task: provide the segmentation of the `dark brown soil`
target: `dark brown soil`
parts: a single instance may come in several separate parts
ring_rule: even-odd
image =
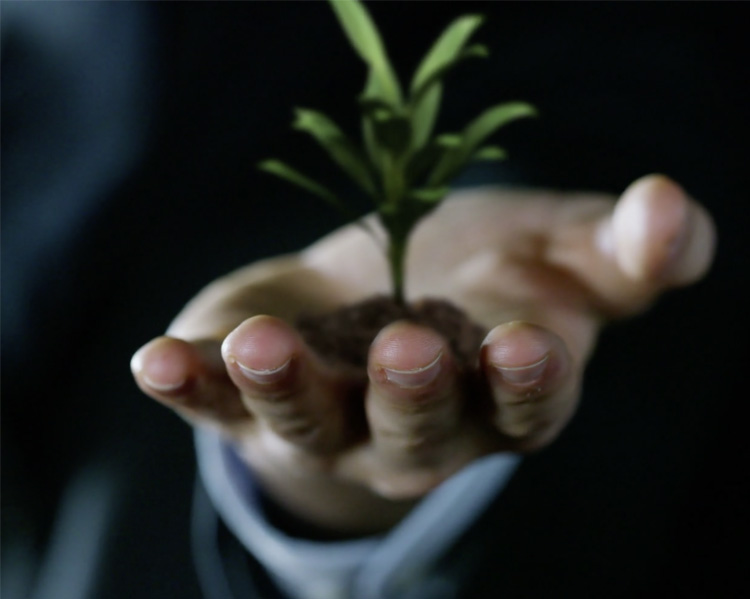
[[[382,328],[398,320],[405,320],[433,328],[448,341],[459,366],[467,367],[475,363],[482,342],[488,331],[470,320],[466,314],[447,301],[429,298],[407,306],[400,306],[387,296],[378,296],[328,314],[311,316],[305,314],[299,318],[296,325],[306,342],[328,361],[345,364],[360,369],[366,368],[370,345]]]

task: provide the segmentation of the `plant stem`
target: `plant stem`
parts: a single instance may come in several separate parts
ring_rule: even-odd
[[[388,256],[392,282],[393,286],[393,298],[396,303],[401,306],[405,305],[404,283],[405,279],[405,263],[408,235],[394,235],[392,231],[388,252]]]
[[[388,253],[388,258],[393,289],[393,299],[399,305],[405,305],[404,283],[405,279],[405,257],[409,233],[413,225],[404,210],[405,194],[407,190],[407,184],[405,176],[405,155],[386,151],[383,157],[383,184],[384,194],[382,207],[389,213],[387,217],[383,216],[383,223],[389,234]]]

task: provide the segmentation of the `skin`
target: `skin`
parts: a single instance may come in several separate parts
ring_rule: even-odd
[[[400,520],[420,497],[477,457],[498,451],[529,452],[549,445],[572,418],[579,400],[583,373],[598,334],[607,321],[643,312],[663,291],[698,281],[710,267],[716,234],[710,216],[675,183],[663,176],[651,175],[634,182],[619,199],[601,195],[477,189],[457,193],[418,225],[413,235],[407,262],[407,297],[439,296],[456,304],[490,331],[483,343],[479,362],[472,373],[459,373],[447,344],[435,331],[400,321],[383,329],[371,345],[366,381],[359,374],[328,366],[308,348],[290,324],[299,310],[327,311],[389,290],[386,264],[380,247],[360,227],[346,226],[299,253],[255,263],[211,284],[187,305],[163,335],[143,346],[131,360],[135,381],[146,394],[171,408],[193,425],[213,427],[231,441],[277,503],[319,529],[338,534],[364,534],[385,530]],[[468,376],[479,384],[465,385]]]

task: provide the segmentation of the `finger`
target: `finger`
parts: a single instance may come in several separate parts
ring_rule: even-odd
[[[217,425],[229,429],[246,424],[250,416],[240,399],[239,393],[227,375],[220,353],[219,343],[215,341],[201,341],[189,342],[169,337],[159,337],[146,344],[135,353],[131,361],[131,369],[138,385],[146,394],[180,413],[190,421]]]
[[[347,400],[351,382],[333,372],[316,358],[293,328],[278,318],[262,315],[246,320],[227,336],[222,346],[222,354],[230,377],[241,391],[245,405],[259,419],[260,423],[275,434],[294,444],[316,452],[329,452],[340,448],[348,442],[356,431],[353,422],[353,404]]]
[[[611,311],[628,313],[641,309],[667,288],[689,284],[701,278],[710,266],[715,251],[715,230],[710,215],[675,183],[663,175],[651,175],[642,178],[630,185],[613,208],[606,208],[604,213],[592,219],[584,219],[582,223],[564,222],[552,250],[553,260],[558,260],[574,270],[598,295]]]
[[[714,228],[706,212],[686,195],[684,191],[672,181],[662,176],[650,176],[635,182],[625,193],[615,209],[612,219],[612,229],[614,257],[623,272],[633,280],[651,281],[664,285],[684,285],[695,281],[705,274],[713,255],[714,243]]]
[[[447,477],[446,468],[451,468],[459,456],[450,454],[454,439],[458,436],[461,423],[460,412],[462,408],[457,372],[449,347],[443,338],[433,330],[406,322],[397,322],[382,330],[371,346],[368,369],[370,384],[366,399],[366,410],[372,438],[373,456],[378,465],[368,471],[373,476],[369,483],[382,494],[395,499],[423,494]]]
[[[497,429],[507,439],[509,450],[526,451],[541,448],[553,440],[570,420],[578,402],[580,373],[576,369],[562,339],[546,329],[530,324],[517,321],[495,327],[487,336],[482,346],[480,357],[482,368],[489,383],[495,404],[494,422]]]

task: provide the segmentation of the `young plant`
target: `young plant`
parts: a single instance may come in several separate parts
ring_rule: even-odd
[[[452,22],[436,41],[419,65],[410,82],[408,93],[404,93],[391,65],[380,35],[365,6],[357,0],[330,0],[331,5],[351,45],[368,67],[366,85],[358,100],[362,116],[362,148],[353,143],[329,117],[317,111],[297,108],[293,127],[310,135],[326,150],[330,157],[373,201],[378,215],[388,235],[387,254],[395,302],[404,304],[405,258],[409,236],[416,223],[439,205],[449,192],[449,183],[472,161],[505,159],[506,151],[494,145],[483,145],[487,138],[504,125],[518,118],[533,116],[537,113],[531,105],[521,102],[505,103],[486,109],[459,133],[433,134],[442,96],[443,80],[448,72],[465,59],[488,56],[487,47],[478,44],[468,45],[469,39],[484,19],[477,15],[465,15]],[[348,216],[354,216],[345,203],[327,188],[279,160],[271,159],[258,164],[261,169],[283,178],[321,198]]]

